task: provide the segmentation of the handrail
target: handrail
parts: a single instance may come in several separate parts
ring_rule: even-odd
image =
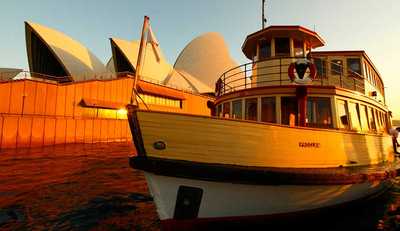
[[[295,60],[300,58],[298,57],[274,57],[271,58],[250,62],[231,68],[222,74],[218,79],[216,83],[216,96],[220,96],[234,91],[262,86],[274,85],[275,86],[288,85],[292,84],[288,75],[288,66]],[[348,68],[344,71],[343,65],[333,62],[327,60],[322,58],[317,57],[310,60],[314,62],[318,59],[327,62],[323,67],[324,69],[321,73],[317,73],[317,78],[310,84],[323,86],[332,85],[350,89],[363,93],[365,93],[364,82],[364,77],[358,73]],[[333,74],[334,69],[329,73],[327,73],[326,65],[337,65],[339,70]]]

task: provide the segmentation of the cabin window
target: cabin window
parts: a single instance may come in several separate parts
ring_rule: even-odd
[[[297,126],[298,124],[298,107],[297,98],[295,97],[281,97],[281,118],[282,124],[283,124],[291,126]]]
[[[377,126],[377,130],[381,131],[380,130],[382,129],[382,125],[379,112],[378,110],[374,109],[375,113],[376,122]]]
[[[325,60],[321,58],[315,58],[314,61],[315,67],[316,65],[317,74],[318,78],[326,78],[327,74],[326,76],[326,60]]]
[[[339,120],[338,127],[342,129],[349,129],[349,123],[348,112],[347,105],[346,101],[342,100],[338,100],[337,103],[337,112]]]
[[[364,105],[360,105],[360,114],[361,130],[364,131],[368,131],[369,129],[368,120],[367,107]]]
[[[278,56],[290,56],[290,39],[288,38],[275,38],[275,55]]]
[[[218,117],[222,117],[222,104],[220,104],[217,106],[217,110],[216,113]]]
[[[304,57],[304,46],[303,41],[295,40],[294,41],[294,53],[295,57]]]
[[[257,111],[258,105],[258,99],[256,98],[247,98],[249,99],[245,99],[245,119],[248,120],[252,120],[257,121],[258,109]]]
[[[361,129],[361,127],[359,115],[359,109],[357,104],[352,102],[349,102],[348,107],[349,107],[349,111],[351,123],[351,126],[352,130],[360,131]]]
[[[264,39],[263,39],[259,41],[259,60],[265,59],[266,58],[271,57],[271,45],[270,41],[268,41]]]
[[[265,97],[261,98],[261,121],[264,122],[276,123],[276,118],[275,101],[275,97]]]
[[[340,75],[342,74],[342,70],[343,64],[342,60],[332,60],[331,63],[331,74],[334,75]]]
[[[232,118],[237,119],[242,119],[242,101],[241,99],[239,100],[232,101]]]
[[[369,107],[368,110],[368,116],[370,128],[372,131],[376,131],[376,123],[375,116],[373,112],[373,108]]]
[[[332,127],[332,123],[330,99],[325,97],[308,97],[307,100],[307,110],[306,123],[308,127],[318,127],[327,128]]]
[[[361,62],[359,58],[348,58],[347,61],[347,66],[351,72],[357,73],[357,74],[361,75]]]
[[[223,106],[223,111],[222,116],[225,118],[229,118],[230,116],[230,102],[226,102],[228,103],[224,103]]]

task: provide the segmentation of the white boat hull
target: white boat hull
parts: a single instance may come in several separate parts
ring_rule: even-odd
[[[197,218],[220,218],[247,217],[263,215],[271,215],[292,213],[322,208],[342,204],[373,195],[385,189],[390,185],[390,181],[366,182],[358,184],[344,185],[259,185],[237,184],[196,180],[158,175],[147,172],[145,174],[148,184],[149,190],[154,199],[157,209],[161,221],[173,219],[176,205],[178,190],[180,186],[188,186],[202,189],[202,196]]]

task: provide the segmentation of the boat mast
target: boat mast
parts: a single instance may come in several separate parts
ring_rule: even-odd
[[[265,0],[262,0],[262,29],[266,28],[265,27],[265,25],[267,21],[265,17]]]
[[[136,67],[135,74],[135,78],[134,82],[133,91],[137,90],[136,89],[137,82],[139,78],[139,73],[141,68],[142,62],[142,52],[145,45],[145,33],[147,30],[148,25],[149,21],[149,17],[148,16],[144,16],[144,20],[142,30],[141,38],[138,55]],[[132,99],[131,100],[132,102]]]

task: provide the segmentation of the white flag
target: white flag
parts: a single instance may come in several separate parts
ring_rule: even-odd
[[[152,47],[156,57],[158,63],[159,61],[160,63],[160,55],[158,49],[159,44],[151,28],[150,24],[148,24],[147,33],[147,43],[153,44],[152,45]]]
[[[159,46],[159,44],[151,28],[150,23],[148,26],[147,38],[147,42],[148,42],[156,46]]]

